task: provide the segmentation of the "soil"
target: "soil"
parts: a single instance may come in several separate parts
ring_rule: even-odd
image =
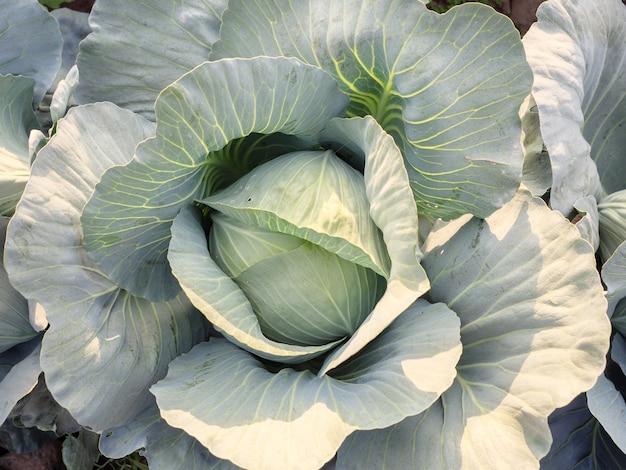
[[[51,443],[34,452],[20,454],[12,453],[7,453],[0,456],[0,470],[64,470],[65,467],[63,463],[61,449],[62,441],[59,439]]]
[[[63,7],[78,11],[90,13],[94,0],[74,0],[69,3],[64,3],[60,5]]]
[[[513,22],[522,34],[526,32],[530,26],[536,19],[535,12],[537,8],[544,0],[490,0],[487,2],[498,11],[510,17]],[[61,4],[64,7],[83,12],[89,12],[95,0],[73,0],[72,2]],[[452,0],[432,0],[432,3],[441,6],[449,5]]]
[[[508,16],[512,21],[521,34],[524,34],[532,24],[536,21],[536,17],[535,13],[538,7],[544,0],[489,0],[480,3],[487,3],[499,12]],[[438,7],[448,7],[450,4],[461,3],[460,0],[432,0],[432,4]]]

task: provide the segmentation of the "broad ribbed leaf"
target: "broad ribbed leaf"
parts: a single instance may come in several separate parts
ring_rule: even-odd
[[[58,23],[37,0],[0,0],[0,10],[2,14],[0,18],[0,74],[24,75],[35,80],[34,94],[31,107],[39,103],[52,83],[60,67],[63,42]]]
[[[582,392],[590,388],[604,368],[610,333],[603,290],[596,269],[593,248],[579,236],[577,229],[557,212],[549,210],[542,201],[523,191],[501,209],[484,220],[463,218],[433,230],[425,242],[423,265],[431,281],[430,300],[444,302],[460,317],[463,352],[457,368],[458,376],[436,405],[420,415],[388,429],[352,435],[339,454],[339,464],[353,467],[450,469],[459,468],[536,468],[540,458],[549,451],[551,439],[547,418],[554,409],[565,405]]]
[[[589,409],[613,442],[620,449],[623,454],[626,449],[626,432],[624,428],[624,424],[626,417],[626,405],[622,394],[618,391],[613,383],[603,375],[600,375],[596,384],[592,389],[587,392],[587,401]]]
[[[540,470],[561,470],[565,469],[584,470],[600,470],[604,469],[619,470],[626,469],[626,457],[613,442],[599,423],[590,412],[587,403],[585,394],[581,394],[568,405],[555,411],[549,418],[549,422],[553,437],[553,443],[549,453],[540,462]]]
[[[601,259],[606,262],[626,239],[626,188],[603,197],[597,205],[597,212],[598,212],[596,224],[599,228],[599,246]]]
[[[49,388],[57,401],[71,412],[80,423],[96,431],[124,423],[144,408],[149,386],[163,376],[170,360],[205,337],[204,321],[182,294],[169,302],[153,303],[126,293],[104,275],[82,246],[81,211],[100,177],[109,166],[128,162],[137,143],[152,132],[154,125],[107,102],[73,109],[59,123],[56,135],[38,155],[23,197],[8,228],[5,262],[11,281],[24,296],[42,303],[50,323],[42,348],[42,365]]]
[[[520,115],[522,119],[522,125],[523,147],[525,152],[522,176],[522,183],[534,196],[541,196],[545,194],[552,185],[552,174],[549,156],[544,146],[543,140],[540,133],[540,126],[539,115],[536,104],[532,96],[530,94],[521,106]]]
[[[0,422],[4,423],[7,418],[19,400],[29,393],[36,385],[41,371],[40,360],[41,342],[41,338],[34,338],[31,340],[17,345],[11,349],[0,354]]]
[[[601,273],[602,279],[607,287],[607,297],[609,304],[608,313],[616,327],[622,331],[622,334],[626,334],[626,319],[624,315],[624,308],[626,305],[622,301],[622,309],[617,309],[617,305],[622,299],[626,298],[626,242],[623,242],[615,251],[602,267]]]
[[[572,219],[579,231],[582,237],[590,243],[596,251],[600,245],[599,230],[598,231],[599,223],[598,205],[594,197],[590,195],[577,199],[574,203],[574,208],[576,211],[578,217]]]
[[[13,287],[9,282],[7,274],[4,268],[3,257],[3,253],[0,251],[0,354],[21,343],[28,341],[38,334],[31,325],[30,321],[28,301],[17,291]],[[0,247],[4,246],[8,218],[0,217]]]
[[[31,129],[38,128],[38,123],[32,107],[34,79],[27,77],[4,75],[0,75],[0,215],[12,215],[16,205],[22,193],[29,174],[30,159],[29,152],[29,134]]]
[[[533,94],[539,114],[541,134],[551,159],[553,179],[550,200],[552,207],[568,215],[578,198],[591,195],[598,199],[604,194],[625,189],[623,150],[626,146],[626,135],[622,127],[626,114],[626,82],[622,79],[626,71],[626,8],[620,0],[601,0],[589,2],[582,0],[552,0],[542,4],[537,12],[538,20],[525,35],[523,41],[528,61],[534,72]]]
[[[65,437],[62,446],[62,452],[63,462],[67,470],[80,470],[94,467],[100,457],[100,453],[98,447],[98,442],[99,438],[98,434],[94,433],[83,428],[79,431],[77,436],[71,435]]]
[[[413,191],[420,211],[436,217],[453,218],[468,212],[481,217],[487,216],[512,197],[521,179],[522,154],[519,142],[520,137],[519,106],[530,91],[531,73],[526,63],[518,32],[507,18],[484,5],[461,5],[442,16],[430,11],[422,3],[396,0],[314,0],[304,1],[282,0],[231,0],[223,16],[219,40],[213,45],[210,58],[269,56],[293,56],[320,67],[332,74],[351,99],[348,115],[359,116],[371,115],[395,138],[405,157]]]
[[[254,151],[249,154],[250,162],[234,158],[224,161],[221,151],[229,142],[254,133],[295,135],[312,143],[324,124],[332,117],[343,113],[346,99],[338,90],[335,82],[324,72],[294,59],[276,58],[232,59],[201,65],[164,90],[155,104],[157,119],[156,136],[138,146],[135,157],[128,164],[107,171],[83,212],[82,219],[86,246],[90,254],[109,277],[132,293],[154,300],[168,299],[180,291],[166,259],[172,221],[182,207],[210,194],[215,188],[206,186],[214,179],[208,176],[217,167],[240,165],[249,169],[256,163]]]
[[[139,113],[150,120],[154,120],[154,102],[159,92],[179,77],[207,59],[213,42],[217,39],[221,15],[228,2],[224,0],[168,0],[155,2],[147,0],[132,1],[122,0],[108,0],[94,5],[89,20],[93,31],[81,45],[78,60],[80,83],[76,92],[81,103],[110,101]]]
[[[611,359],[614,363],[606,374],[601,374],[596,383],[587,393],[587,403],[591,412],[621,451],[626,454],[626,429],[624,425],[626,421],[626,403],[622,394],[626,374],[626,342],[620,333],[614,335],[611,347]]]
[[[42,431],[53,432],[58,436],[75,433],[82,428],[66,409],[62,408],[53,398],[47,386],[39,364],[39,359],[40,344],[38,344],[36,356],[33,358],[32,371],[32,376],[35,381],[36,385],[25,397],[23,397],[13,409],[10,416],[14,424],[20,427],[27,428],[36,428]]]
[[[197,439],[214,454],[246,468],[316,469],[331,459],[346,436],[356,429],[368,429],[387,426],[427,408],[452,381],[455,375],[454,366],[460,354],[457,317],[442,304],[430,304],[422,299],[402,315],[363,350],[327,375],[317,376],[312,371],[283,368],[275,372],[268,371],[258,359],[224,340],[217,339],[198,345],[187,354],[172,362],[167,377],[152,388],[162,415],[170,425],[181,428]]]
[[[124,426],[105,430],[100,439],[99,447],[103,455],[111,458],[120,459],[127,455],[139,450],[141,455],[145,456],[151,470],[186,470],[191,469],[214,470],[235,470],[240,468],[228,461],[220,459],[210,454],[206,448],[195,439],[179,429],[170,427],[160,416],[158,408],[154,404],[140,415]]]

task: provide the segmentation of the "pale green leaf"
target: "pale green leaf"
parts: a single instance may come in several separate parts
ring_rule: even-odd
[[[0,74],[22,75],[34,79],[34,95],[30,104],[31,107],[39,103],[52,83],[60,67],[63,42],[58,23],[37,0],[0,0],[0,10],[2,14],[0,18]]]
[[[613,382],[603,374],[600,374],[596,383],[587,393],[587,402],[590,411],[600,423],[604,429],[621,451],[626,453],[626,429],[624,426],[626,419],[626,403],[622,394]],[[622,375],[624,375],[624,368],[626,368],[626,342],[620,334],[616,334],[612,341],[611,357],[622,369]]]
[[[110,101],[139,113],[150,120],[154,120],[154,102],[159,92],[179,77],[207,59],[213,42],[217,39],[221,15],[228,2],[224,0],[168,0],[156,2],[147,0],[132,1],[122,0],[110,0],[95,4],[90,15],[90,25],[93,31],[80,46],[80,53],[77,61],[81,79],[76,93],[81,103],[101,101]]]
[[[209,250],[210,254],[222,271],[233,279],[250,267],[267,258],[294,250],[306,243],[304,239],[278,232],[272,231],[242,222],[219,212],[211,212],[211,226],[209,236]]]
[[[553,442],[550,451],[540,462],[540,470],[561,470],[565,469],[586,470],[602,469],[623,470],[626,466],[626,457],[613,442],[599,423],[590,412],[587,405],[586,394],[581,394],[568,405],[555,411],[550,417],[549,422],[553,437]]]
[[[386,279],[367,268],[346,260],[311,243],[306,243],[293,250],[261,261],[234,278],[252,305],[265,335],[275,340],[293,344],[310,345],[323,344],[348,337],[357,330],[381,297],[387,285]]]
[[[549,451],[551,440],[547,419],[551,413],[591,387],[604,368],[610,333],[603,290],[596,270],[593,250],[570,222],[524,190],[512,200],[485,220],[465,218],[442,225],[431,232],[424,245],[423,265],[431,281],[430,299],[447,304],[460,318],[463,350],[454,384],[444,393],[438,403],[421,415],[389,429],[354,435],[339,456],[339,464],[346,462],[355,467],[373,465],[377,467],[445,469],[466,468],[537,468],[539,459]],[[376,448],[376,454],[363,450]]]
[[[420,262],[422,254],[418,246],[418,227],[417,210],[400,152],[392,139],[371,116],[366,118],[332,119],[322,135],[322,141],[331,147],[339,149],[363,171],[370,216],[383,235],[386,250],[392,263],[386,291],[370,314],[347,343],[327,357],[320,373],[326,373],[357,352],[382,331],[411,304],[429,289],[429,282]]]
[[[30,315],[28,301],[17,291],[13,287],[10,283],[4,267],[3,259],[4,257],[2,252],[0,252],[0,354],[17,345],[27,341],[37,336],[38,332],[34,330],[30,322]],[[0,246],[4,246],[8,218],[0,217]]]
[[[295,135],[310,145],[314,144],[324,124],[332,117],[343,114],[346,102],[332,78],[323,71],[294,59],[278,58],[257,58],[253,59],[232,59],[202,64],[165,89],[156,102],[157,127],[155,137],[140,144],[133,159],[128,164],[108,170],[83,212],[82,222],[87,250],[106,274],[118,284],[133,293],[154,300],[168,299],[180,291],[166,259],[172,221],[181,208],[207,196],[215,189],[213,172],[220,172],[224,166],[242,166],[249,170],[267,157],[264,152],[257,156],[254,151],[241,157],[220,153],[228,143],[254,133]]]
[[[42,365],[49,388],[58,402],[70,411],[80,423],[96,431],[123,423],[143,409],[149,386],[164,375],[169,361],[205,337],[205,322],[182,294],[169,302],[153,303],[126,293],[104,275],[82,246],[81,211],[100,177],[109,166],[126,163],[132,156],[136,144],[152,132],[154,126],[144,119],[109,103],[74,108],[59,122],[57,132],[34,162],[30,179],[7,232],[5,264],[12,282],[21,293],[44,306],[50,326],[42,346]]]
[[[182,209],[174,221],[172,228],[172,239],[169,247],[168,258],[174,273],[180,280],[182,289],[194,305],[202,312],[215,328],[237,345],[267,359],[291,363],[302,362],[324,353],[336,345],[337,341],[317,346],[299,346],[282,343],[270,340],[262,333],[258,320],[249,301],[239,287],[222,271],[211,257],[207,248],[206,236],[203,229],[201,217],[198,210],[190,206]]]
[[[100,441],[100,449],[105,456],[120,459],[136,451],[140,451],[141,455],[145,456],[151,470],[186,470],[191,469],[214,470],[233,470],[241,468],[229,462],[211,455],[207,449],[195,439],[187,434],[182,430],[171,427],[161,418],[158,409],[154,403],[140,415],[125,425],[103,431]]]
[[[347,260],[373,270],[382,276],[389,277],[389,261],[380,231],[369,216],[369,204],[363,175],[338,158],[332,150],[296,152],[284,155],[256,168],[227,188],[199,201],[222,213],[246,223],[304,239],[329,251]]]
[[[29,153],[29,134],[31,130],[40,127],[32,107],[34,79],[28,77],[5,75],[0,75],[0,215],[12,215],[16,205],[21,195],[29,175],[30,158]]]
[[[441,16],[429,10],[422,3],[396,0],[315,0],[303,1],[281,0],[231,0],[223,16],[219,39],[213,46],[210,58],[251,57],[262,55],[295,57],[329,71],[352,100],[347,114],[354,116],[372,115],[396,140],[406,159],[411,184],[420,211],[437,217],[452,218],[468,212],[484,218],[512,197],[521,180],[522,158],[518,109],[530,90],[531,74],[525,60],[519,34],[509,19],[484,5],[467,3]]]
[[[41,342],[41,338],[34,338],[27,342],[21,343],[11,349],[0,354],[0,422],[4,422],[20,399],[26,395],[36,386],[41,370],[40,360]]]
[[[612,321],[622,323],[622,325],[617,327],[626,334],[626,325],[623,325],[624,319],[623,314],[616,318],[614,312],[619,302],[626,297],[626,242],[623,242],[615,251],[612,256],[608,259],[602,267],[601,273],[603,282],[607,285],[607,298],[609,303],[608,312],[609,316],[612,317]]]
[[[524,152],[525,154],[522,175],[522,183],[534,196],[541,196],[545,194],[552,185],[552,173],[549,155],[546,150],[541,136],[539,115],[536,104],[532,95],[529,95],[522,105],[520,112],[522,128],[522,137]]]
[[[542,137],[551,159],[553,179],[550,200],[552,207],[568,215],[578,198],[590,195],[598,199],[604,194],[625,189],[623,173],[624,167],[623,149],[626,145],[626,134],[622,128],[626,115],[626,83],[623,79],[626,68],[626,8],[620,0],[599,0],[590,2],[574,0],[552,0],[541,5],[537,12],[538,20],[525,35],[523,41],[529,63],[533,70],[534,80],[532,91],[538,110]]]
[[[626,188],[607,195],[601,199],[597,205],[597,217],[596,226],[599,226],[599,247],[601,259],[606,262],[619,248],[620,245],[626,241]]]
[[[82,429],[81,429],[77,437],[70,435],[66,436],[62,445],[62,454],[63,462],[67,470],[81,470],[93,468],[100,456],[98,448],[98,434]]]
[[[572,220],[575,224],[583,238],[588,241],[595,251],[597,250],[600,244],[599,225],[599,207],[594,197],[590,195],[582,197],[574,201],[574,208],[577,214]],[[626,238],[626,233],[624,235]]]
[[[275,372],[266,369],[259,360],[224,340],[212,339],[172,362],[167,377],[152,388],[162,415],[170,425],[181,428],[197,439],[214,454],[246,468],[316,469],[331,459],[346,436],[356,429],[369,429],[387,426],[427,408],[452,381],[455,375],[454,366],[460,354],[457,317],[442,304],[432,305],[422,300],[416,303],[359,353],[328,374],[320,376],[309,370],[282,368]]]

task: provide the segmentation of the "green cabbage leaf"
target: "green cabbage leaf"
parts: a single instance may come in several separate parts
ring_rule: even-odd
[[[231,0],[223,15],[219,39],[212,47],[210,59],[267,55],[295,57],[324,69],[336,79],[342,91],[350,97],[348,116],[372,115],[386,131],[392,135],[403,153],[417,205],[421,213],[450,220],[467,212],[480,217],[486,217],[512,197],[520,182],[522,166],[518,110],[528,91],[531,75],[516,31],[509,20],[485,5],[473,4],[453,9],[444,15],[435,14],[419,2],[342,0],[310,1],[274,0]]]
[[[42,343],[41,364],[49,388],[56,400],[82,424],[96,431],[124,423],[144,408],[150,385],[163,376],[171,359],[206,337],[205,321],[182,294],[167,302],[153,303],[129,294],[111,281],[90,258],[82,245],[83,237],[80,219],[82,209],[101,174],[108,167],[123,163],[130,158],[137,143],[151,133],[154,127],[150,122],[107,102],[73,109],[59,124],[57,133],[38,155],[22,198],[8,228],[5,261],[11,281],[27,299],[39,302],[44,308],[51,326],[46,332]]]
[[[537,468],[539,459],[549,451],[552,440],[547,417],[558,407],[564,406],[579,394],[592,386],[604,367],[610,329],[606,316],[606,301],[595,265],[593,250],[573,226],[557,212],[549,210],[542,201],[523,191],[501,209],[485,219],[463,218],[435,228],[425,240],[423,265],[431,281],[430,300],[444,303],[460,317],[463,349],[454,383],[429,410],[386,429],[353,433],[338,453],[338,465],[357,468],[368,465],[377,467],[446,469],[455,468]],[[589,303],[580,303],[581,294]]]

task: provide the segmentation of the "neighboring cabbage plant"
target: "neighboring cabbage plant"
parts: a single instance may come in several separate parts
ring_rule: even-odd
[[[608,287],[609,311],[615,330],[608,367],[592,391],[572,405],[574,409],[554,416],[555,444],[545,465],[555,468],[571,467],[586,459],[612,467],[625,458],[626,446],[626,403],[622,395],[626,365],[623,320],[624,303],[619,301],[626,295],[626,244],[626,177],[626,134],[623,128],[626,116],[626,7],[620,0],[602,0],[591,2],[576,0],[548,0],[537,10],[538,22],[530,28],[523,40],[528,60],[534,72],[533,100],[526,118],[533,114],[540,127],[526,129],[530,141],[540,139],[549,162],[549,178],[545,187],[549,189],[549,205],[575,220],[581,231],[599,251],[603,281]],[[536,170],[542,158],[535,158],[528,168],[530,173]],[[586,404],[599,422],[590,419]],[[566,465],[561,457],[568,455],[572,460]],[[586,451],[570,452],[572,445]]]

